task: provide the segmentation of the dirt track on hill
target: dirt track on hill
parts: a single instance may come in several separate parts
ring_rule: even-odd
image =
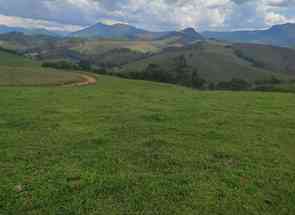
[[[83,86],[96,84],[96,78],[93,77],[89,75],[81,74],[80,76],[82,80],[80,82],[63,85],[68,87],[79,86]]]

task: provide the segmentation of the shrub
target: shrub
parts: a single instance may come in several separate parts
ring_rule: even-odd
[[[235,78],[230,81],[226,82],[219,82],[216,87],[216,89],[221,90],[247,90],[251,89],[252,85],[248,82],[245,80],[239,79],[235,79]]]
[[[80,69],[78,65],[70,62],[68,61],[58,61],[54,62],[44,62],[42,65],[42,67],[48,67],[57,69],[72,70],[76,70]]]
[[[142,75],[142,78],[146,80],[156,81],[170,83],[174,83],[175,80],[171,72],[166,71],[160,68],[161,67],[155,64],[149,64],[147,68],[144,71]]]
[[[192,75],[192,87],[195,88],[199,89],[203,88],[204,84],[205,86],[206,81],[199,76],[197,71],[193,71],[191,77]]]

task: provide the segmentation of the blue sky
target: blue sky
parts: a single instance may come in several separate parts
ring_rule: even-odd
[[[257,29],[266,28],[272,25],[290,22],[295,22],[295,0],[0,0],[0,24],[15,26],[38,27],[43,27],[54,30],[60,30],[73,31],[85,26],[91,25],[97,22],[111,23],[127,23],[142,28],[150,30],[159,31],[180,29],[188,27],[193,27],[200,31],[209,30],[228,30]]]

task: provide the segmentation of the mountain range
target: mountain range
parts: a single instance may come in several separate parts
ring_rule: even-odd
[[[117,39],[140,40],[155,40],[172,37],[178,36],[185,37],[188,41],[202,40],[204,39],[202,35],[198,33],[192,28],[188,28],[181,31],[154,32],[141,29],[125,24],[121,24],[107,25],[100,23],[94,25],[81,30],[82,31],[75,32],[68,35],[69,37],[90,38],[94,38]]]
[[[181,42],[186,42],[190,43],[199,40],[204,40],[204,37],[193,29],[194,28],[189,28],[179,31],[154,32],[141,29],[125,24],[120,24],[108,25],[100,23],[85,28],[79,31],[70,33],[69,32],[55,31],[51,31],[46,29],[38,28],[8,27],[10,26],[0,25],[0,34],[15,33],[13,32],[22,33],[25,35],[42,35],[58,37],[78,38],[87,39],[96,39],[94,38],[107,39],[144,40],[148,41],[166,39],[174,37],[178,37]]]
[[[11,27],[3,25],[0,25],[0,34],[15,32],[20,32],[26,35],[44,35],[58,37],[70,37],[87,39],[91,38],[112,39],[141,40],[151,41],[152,40],[168,39],[172,37],[178,37],[182,42],[186,42],[188,43],[199,40],[204,40],[204,38],[211,39],[233,42],[244,43],[271,44],[269,45],[288,47],[295,47],[295,23],[288,23],[280,25],[275,25],[268,29],[264,30],[240,31],[220,32],[212,31],[208,31],[200,33],[196,32],[193,28],[189,28],[179,31],[173,31],[155,32],[142,29],[126,24],[119,24],[109,25],[98,23],[97,24],[87,27],[79,31],[70,33],[61,31],[51,31],[46,29],[38,28]]]
[[[229,82],[234,79],[243,80],[252,84],[285,81],[293,81],[295,74],[295,53],[294,49],[261,44],[248,44],[250,43],[268,43],[284,45],[283,40],[294,44],[292,39],[294,24],[289,24],[274,26],[268,30],[256,31],[244,31],[223,33],[226,37],[221,38],[219,33],[209,32],[204,32],[203,36],[192,28],[188,28],[180,31],[158,32],[152,32],[144,30],[125,24],[106,25],[99,23],[82,30],[62,37],[54,37],[46,35],[40,35],[41,30],[37,31],[36,35],[21,29],[2,29],[3,34],[0,34],[0,50],[26,56],[44,62],[44,65],[64,69],[80,69],[93,71],[104,74],[116,75],[121,77],[159,81],[187,86],[191,86],[193,79],[199,84],[195,74],[209,85],[218,85],[223,82]],[[24,31],[15,33],[13,30]],[[223,40],[233,40],[233,42]]]
[[[291,47],[295,47],[295,23],[288,23],[279,25],[275,25],[268,29],[264,30],[240,31],[220,32],[208,31],[200,33],[196,32],[193,28],[188,28],[181,31],[154,32],[141,29],[125,24],[106,25],[101,23],[98,23],[94,25],[68,35],[69,37],[88,38],[122,39],[135,40],[155,40],[169,38],[173,37],[180,36],[182,41],[190,42],[198,40],[202,40],[205,38],[210,39],[214,39],[232,42],[245,43],[268,44],[276,46]]]
[[[13,32],[22,33],[26,35],[42,35],[58,37],[62,37],[67,35],[68,33],[69,32],[63,31],[54,31],[48,30],[44,28],[34,28],[16,27],[8,26],[4,25],[0,25],[0,34],[13,33]]]
[[[223,40],[231,42],[247,43],[268,44],[277,46],[294,47],[295,47],[295,24],[293,23],[287,23],[285,24],[279,25],[275,25],[268,29],[264,30],[243,31],[221,32],[215,32],[211,31],[203,32],[202,35],[208,38],[212,38],[220,40]]]

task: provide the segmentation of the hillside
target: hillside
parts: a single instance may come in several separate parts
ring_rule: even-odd
[[[40,67],[40,63],[16,54],[12,52],[6,51],[0,48],[0,66],[20,67],[32,67],[30,68],[36,67]]]
[[[295,47],[295,24],[293,23],[288,23],[280,25],[275,25],[270,28],[265,30],[247,31],[220,32],[205,32],[201,33],[206,37],[209,38],[213,38],[221,40],[224,40],[232,42],[249,43],[253,43],[268,44],[276,46]]]
[[[262,68],[273,71],[277,71],[279,72],[288,74],[293,75],[295,74],[295,52],[293,49],[283,48],[266,45],[244,44],[237,44],[233,45],[233,47],[235,51],[236,50],[240,56],[241,57],[249,60],[252,61]]]
[[[264,82],[280,82],[293,81],[295,76],[294,71],[295,66],[293,60],[295,56],[295,50],[265,45],[252,44],[235,44],[223,42],[217,42],[213,40],[203,41],[193,29],[184,29],[186,30],[172,33],[156,40],[127,40],[119,39],[115,40],[96,38],[91,39],[79,38],[67,38],[61,39],[53,37],[43,36],[29,36],[17,33],[13,33],[4,35],[0,35],[0,43],[3,47],[14,50],[21,53],[44,62],[51,61],[55,62],[62,61],[68,61],[74,64],[83,64],[85,68],[92,68],[99,72],[131,78],[151,80],[178,84],[191,87],[194,77],[201,80],[195,80],[197,85],[202,84],[198,81],[206,82],[205,87],[207,90],[210,84],[218,84],[221,82],[228,82],[234,79],[237,80],[251,83]],[[148,67],[155,66],[159,68],[153,68],[152,74],[146,74]],[[178,61],[184,61],[185,65]]]
[[[97,86],[78,88],[0,88],[0,173],[6,177],[0,177],[0,214],[152,214],[170,215],[217,214],[237,215],[260,214],[276,215],[282,213],[295,214],[294,200],[295,196],[294,175],[295,169],[294,148],[295,128],[295,103],[293,94],[241,92],[201,92],[175,86],[150,82],[127,80],[99,75]]]
[[[159,52],[168,47],[182,47],[200,40],[200,37],[194,34],[194,31],[187,31],[170,34],[165,37],[154,40],[137,40],[115,39],[108,39],[94,38],[90,39],[84,38],[60,38],[47,36],[25,35],[21,33],[9,33],[0,35],[0,46],[4,48],[13,50],[27,55],[40,60],[59,60],[64,59],[76,62],[83,60],[87,60],[96,65],[107,64],[109,60],[104,61],[104,59],[113,59],[118,56],[115,52],[118,51],[120,55],[124,54],[123,59],[118,60],[123,64],[129,63],[131,61],[140,59],[146,55],[146,54]],[[117,62],[117,60],[110,60],[113,62]],[[124,53],[123,53],[119,50],[124,50]]]
[[[80,74],[71,72],[58,71],[51,69],[46,69],[41,67],[40,63],[31,60],[15,54],[4,51],[0,51],[0,86],[30,86],[53,85],[61,85],[73,83],[77,83],[83,81]]]
[[[33,50],[44,50],[49,49],[53,47],[61,40],[60,38],[46,35],[27,35],[23,33],[15,32],[10,32],[12,33],[0,34],[0,47],[13,50],[21,53],[28,52],[33,52]]]
[[[253,56],[258,62],[263,61],[263,53],[268,53],[272,49],[269,55],[265,55],[265,66],[260,66],[260,64],[253,62],[249,58],[243,57],[238,54],[238,51],[246,52],[246,50],[250,52],[253,47],[245,45],[233,45],[222,43],[202,42],[187,47],[168,49],[165,51],[142,60],[131,63],[119,69],[113,70],[117,73],[124,74],[140,73],[145,71],[149,65],[153,64],[158,65],[160,70],[164,72],[168,76],[177,77],[177,60],[180,58],[184,58],[188,67],[193,71],[196,71],[204,79],[209,82],[213,82],[228,81],[234,78],[246,80],[250,82],[261,80],[266,80],[275,77],[282,80],[291,78],[292,80],[295,76],[295,72],[291,69],[287,69],[286,67],[292,65],[292,58],[295,53],[293,50],[264,46],[255,46],[254,52],[255,52],[262,57]],[[282,63],[279,59],[283,60],[284,58],[285,65],[282,65]],[[273,59],[277,56],[280,56],[275,60]],[[189,81],[192,78],[188,77]]]

